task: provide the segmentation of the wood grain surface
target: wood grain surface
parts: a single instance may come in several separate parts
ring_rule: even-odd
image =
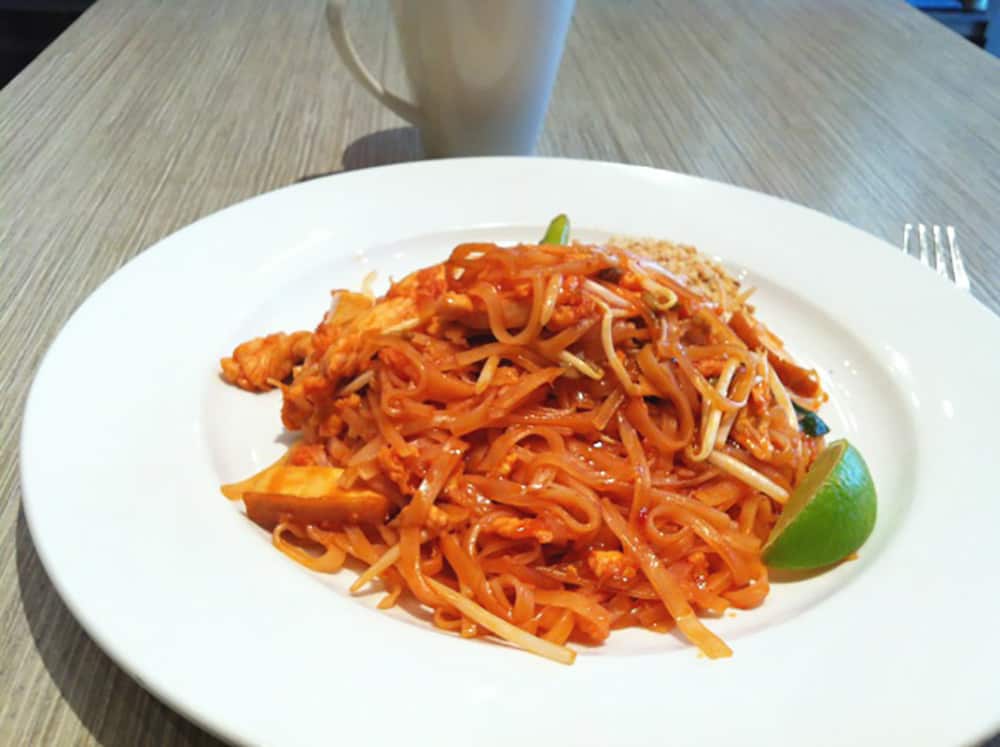
[[[150,697],[101,652],[74,621],[39,564],[21,512],[17,444],[23,405],[34,370],[59,328],[89,293],[132,256],[186,224],[241,199],[315,175],[420,158],[416,135],[350,80],[328,41],[319,0],[101,0],[0,93],[0,745],[211,745],[212,738]],[[1000,63],[898,0],[659,0],[580,0],[539,153],[645,164],[722,180],[801,202],[897,243],[907,220],[956,224],[976,296],[996,313],[1000,306]],[[350,16],[361,55],[397,89],[405,86],[384,0],[354,3]]]

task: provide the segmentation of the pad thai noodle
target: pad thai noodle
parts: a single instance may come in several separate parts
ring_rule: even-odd
[[[301,436],[278,463],[244,481],[222,487],[226,496],[243,502],[249,518],[271,532],[276,548],[313,571],[336,572],[351,558],[364,566],[351,591],[382,588],[381,609],[409,593],[433,615],[434,625],[465,637],[492,636],[566,664],[576,656],[567,642],[599,644],[620,627],[678,631],[709,658],[728,656],[731,649],[704,624],[730,609],[760,606],[770,589],[760,551],[791,493],[823,446],[822,434],[801,430],[796,406],[814,412],[825,399],[816,372],[794,362],[779,338],[758,320],[741,284],[693,250],[664,242],[615,240],[599,246],[569,243],[562,215],[541,243],[502,247],[491,243],[459,244],[445,261],[395,281],[384,296],[338,289],[316,330],[274,334],[241,344],[221,365],[225,380],[250,391],[282,390],[282,424]]]

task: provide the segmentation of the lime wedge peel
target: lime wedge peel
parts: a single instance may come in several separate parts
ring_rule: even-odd
[[[791,496],[762,551],[763,562],[774,568],[806,570],[823,567],[840,561],[861,547],[873,530],[877,512],[876,490],[869,470],[861,454],[844,439],[830,444],[819,456]]]

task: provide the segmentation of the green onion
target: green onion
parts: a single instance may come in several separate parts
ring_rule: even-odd
[[[812,411],[793,403],[794,410],[796,411],[800,430],[809,436],[816,437],[826,435],[830,430],[829,426],[821,419],[819,415]]]
[[[540,243],[554,245],[565,245],[569,244],[570,225],[568,217],[564,214],[560,214],[551,221]]]

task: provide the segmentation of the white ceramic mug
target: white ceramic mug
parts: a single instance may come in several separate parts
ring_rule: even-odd
[[[419,127],[425,152],[430,156],[511,155],[532,153],[538,139],[565,44],[575,0],[393,0],[393,11],[404,62],[414,96],[412,103],[386,90],[360,61],[344,25],[344,0],[329,0],[326,14],[334,44],[353,76],[388,108]]]

